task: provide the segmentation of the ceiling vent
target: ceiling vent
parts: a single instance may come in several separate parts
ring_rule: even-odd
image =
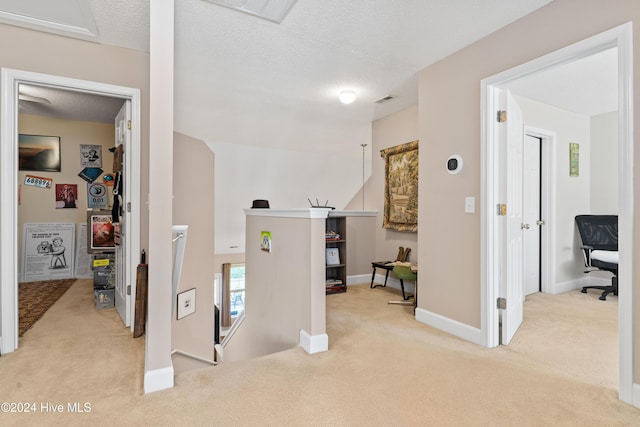
[[[385,103],[392,100],[396,98],[396,96],[391,95],[387,95],[373,102],[380,104]]]
[[[297,0],[206,0],[212,3],[233,9],[280,24],[287,15]]]

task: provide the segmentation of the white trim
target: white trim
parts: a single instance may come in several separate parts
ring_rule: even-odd
[[[361,275],[357,275],[347,276],[347,285],[352,285],[370,283],[371,279],[371,275],[369,274],[359,274]]]
[[[172,366],[163,368],[149,371],[145,371],[144,380],[144,394],[162,390],[168,389],[174,387],[174,371]]]
[[[486,344],[482,330],[432,312],[418,307],[415,311],[415,316],[416,320],[427,325],[443,331],[478,345],[486,346]]]
[[[299,337],[299,344],[308,354],[312,354],[321,352],[328,351],[328,336],[326,333],[317,335],[311,335],[304,330],[300,330]]]
[[[327,208],[290,209],[284,210],[265,209],[261,208],[262,209],[244,209],[245,215],[250,216],[278,217],[287,218],[318,218],[323,219],[327,218],[331,209]]]
[[[376,217],[378,212],[376,211],[364,211],[344,210],[333,210],[329,212],[329,217],[336,217],[334,216],[340,217],[344,216],[345,217]]]
[[[633,393],[633,302],[634,298],[632,285],[633,269],[633,216],[634,212],[633,175],[633,69],[632,22],[617,27],[544,56],[500,73],[481,81],[481,168],[481,204],[482,208],[481,227],[481,330],[489,347],[497,346],[498,322],[498,310],[494,309],[499,282],[496,258],[500,252],[494,231],[495,216],[493,212],[495,205],[499,203],[497,187],[498,171],[494,164],[496,146],[493,128],[494,113],[498,104],[495,96],[499,86],[503,87],[520,78],[560,64],[567,63],[613,47],[618,47],[619,97],[619,250],[620,254],[619,275],[619,340],[619,399],[631,404]]]
[[[18,106],[17,100],[18,84],[23,83],[60,88],[68,90],[131,100],[132,120],[131,145],[126,164],[129,173],[128,188],[131,204],[131,211],[127,217],[130,222],[130,236],[136,236],[127,240],[129,245],[127,254],[130,265],[137,265],[140,248],[139,238],[140,234],[140,152],[141,102],[139,89],[6,68],[2,68],[1,79],[1,138],[0,157],[1,161],[0,186],[0,234],[2,238],[0,244],[0,299],[2,303],[2,320],[1,324],[2,348],[6,353],[14,351],[18,346],[17,315],[17,234],[18,217],[17,212],[17,160]],[[130,268],[131,272],[127,280],[131,287],[131,299],[135,302],[135,268]],[[131,319],[135,305],[130,303]]]

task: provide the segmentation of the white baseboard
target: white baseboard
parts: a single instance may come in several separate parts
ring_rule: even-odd
[[[366,283],[370,283],[371,279],[371,275],[369,274],[359,274],[361,275],[357,275],[349,276],[347,278],[347,285],[361,284]]]
[[[312,336],[305,331],[300,329],[299,338],[299,344],[308,354],[312,354],[320,352],[328,351],[328,336],[326,333]]]
[[[486,347],[486,343],[481,330],[426,310],[420,308],[416,308],[415,315],[416,320],[420,322],[458,337],[484,347]]]
[[[604,278],[598,277],[591,275],[589,275],[582,278],[568,281],[564,282],[556,283],[550,289],[544,290],[544,292],[555,295],[575,290],[580,289],[585,286],[607,286],[611,284],[611,279]]]
[[[174,374],[173,365],[168,367],[154,370],[145,371],[144,380],[144,394],[171,388],[174,386]]]

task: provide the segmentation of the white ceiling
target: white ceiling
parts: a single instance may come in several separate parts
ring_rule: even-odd
[[[401,1],[367,0],[297,0],[281,25],[202,0],[180,0],[175,2],[175,130],[216,144],[221,142],[305,150],[338,149],[348,145],[358,147],[369,134],[371,121],[417,103],[417,75],[418,71],[544,5],[551,0],[405,0]],[[63,28],[73,27],[75,32],[65,34],[107,44],[149,51],[149,0],[30,0],[28,4],[40,3],[29,13],[39,13],[39,24],[48,19],[58,21],[68,15],[76,19]],[[599,73],[593,78],[585,68],[564,70],[565,80],[553,87],[544,82],[544,90],[533,80],[513,91],[567,109],[590,115],[610,102],[596,101],[598,91],[609,86],[612,71],[593,59],[583,63]],[[358,99],[347,107],[337,102],[337,94],[344,88],[355,89]],[[585,93],[585,83],[595,83],[588,88],[594,99],[577,101],[574,107],[560,102],[572,98],[574,92]],[[14,10],[25,2],[21,0],[0,0],[0,10]],[[40,26],[40,30],[61,33],[60,26]],[[395,99],[383,104],[373,102],[387,95],[395,95]],[[33,26],[23,21],[9,21],[16,25]],[[0,14],[0,22],[7,22],[7,15]],[[76,8],[78,13],[60,14]],[[51,111],[57,103],[52,99]],[[594,104],[598,107],[581,108]],[[233,0],[239,4],[246,0]]]

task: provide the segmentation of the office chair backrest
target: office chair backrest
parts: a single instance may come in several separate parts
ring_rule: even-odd
[[[590,246],[595,250],[601,250],[618,251],[618,215],[578,215],[575,218],[578,229],[583,245]]]

